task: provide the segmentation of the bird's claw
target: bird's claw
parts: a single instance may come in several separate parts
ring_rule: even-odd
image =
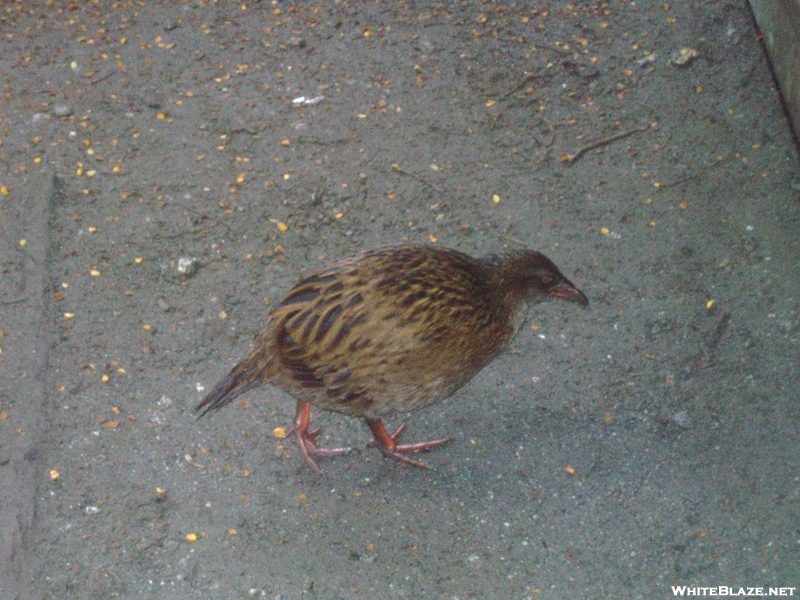
[[[409,444],[397,444],[396,441],[405,428],[404,424],[399,427],[394,434],[389,434],[385,427],[380,419],[367,419],[367,422],[373,434],[375,439],[368,443],[366,447],[376,447],[387,457],[422,468],[430,469],[430,467],[427,463],[412,457],[406,454],[441,446],[451,441],[453,438],[446,438],[424,442],[420,442]]]
[[[317,428],[313,430],[309,431],[310,412],[311,404],[306,402],[298,402],[297,412],[293,427],[288,431],[287,436],[294,434],[297,443],[304,458],[311,468],[318,473],[322,473],[314,457],[327,456],[333,456],[347,453],[351,451],[352,447],[326,448],[318,448],[315,442],[321,432],[321,428]]]

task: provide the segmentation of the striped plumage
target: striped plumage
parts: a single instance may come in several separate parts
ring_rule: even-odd
[[[394,446],[394,438],[384,431],[380,418],[394,411],[408,411],[450,396],[500,353],[522,325],[527,304],[552,296],[575,301],[585,306],[588,302],[543,254],[528,250],[476,259],[455,250],[432,246],[400,246],[373,250],[339,262],[299,282],[273,311],[247,354],[196,408],[204,413],[221,408],[240,394],[265,383],[275,384],[299,400],[295,429],[302,452],[314,469],[319,469],[311,455],[327,453],[312,444],[316,433],[307,431],[309,403],[325,409],[366,418],[385,454],[416,464],[421,463],[384,445]]]

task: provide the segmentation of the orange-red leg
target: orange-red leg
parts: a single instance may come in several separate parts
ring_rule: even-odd
[[[428,464],[403,453],[414,452],[425,449],[444,445],[452,439],[447,438],[425,442],[421,442],[410,444],[396,444],[397,439],[405,428],[405,425],[401,425],[394,434],[389,434],[381,420],[377,418],[366,418],[366,421],[372,432],[375,440],[369,444],[377,446],[385,456],[410,464],[423,468],[429,468]]]
[[[298,401],[296,415],[293,426],[288,435],[294,434],[298,445],[303,456],[311,468],[318,473],[322,473],[314,457],[323,456],[331,456],[343,454],[351,451],[351,447],[329,448],[318,448],[314,442],[320,433],[320,428],[309,431],[311,408],[311,403],[303,401]]]

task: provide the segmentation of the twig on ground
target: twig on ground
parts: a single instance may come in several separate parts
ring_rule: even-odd
[[[725,157],[720,156],[712,163],[701,167],[692,174],[668,183],[661,184],[660,188],[671,188],[697,178],[711,169],[724,163],[731,158],[731,156]]]
[[[585,153],[599,147],[640,132],[646,131],[649,128],[646,126],[641,126],[636,128],[608,136],[589,143],[581,147],[574,153],[562,155],[560,161],[568,164],[572,164],[578,160]]]
[[[411,172],[407,171],[402,168],[396,163],[391,165],[393,170],[413,178],[429,186],[442,195],[443,190],[434,184],[422,177]]]

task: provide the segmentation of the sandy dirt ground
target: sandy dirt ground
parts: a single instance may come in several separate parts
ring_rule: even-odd
[[[2,2],[0,14],[0,599],[68,599],[673,598],[671,586],[800,586],[800,234],[800,160],[746,1],[710,2],[268,2]],[[324,445],[353,444],[358,452],[321,461],[325,477],[310,471],[293,444],[272,434],[292,421],[295,400],[271,386],[249,394],[209,419],[196,420],[192,408],[242,354],[272,308],[300,277],[363,249],[405,242],[441,244],[479,255],[521,243],[547,253],[591,300],[589,311],[559,302],[536,306],[509,349],[454,397],[433,407],[389,419],[389,426],[407,423],[407,441],[453,436],[455,442],[425,454],[433,470],[410,468],[363,447],[371,436],[361,421],[330,413],[315,414]]]

